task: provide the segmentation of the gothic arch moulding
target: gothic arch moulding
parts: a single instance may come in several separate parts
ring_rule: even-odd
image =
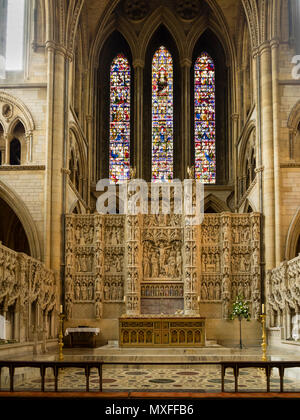
[[[28,240],[31,256],[36,259],[41,260],[42,256],[40,243],[36,226],[34,221],[29,211],[26,206],[23,202],[21,198],[14,192],[4,183],[0,180],[0,196],[11,208],[19,219],[25,231]]]
[[[0,91],[0,119],[6,134],[10,132],[16,123],[17,119],[21,121],[27,133],[32,132],[35,128],[34,120],[29,110],[26,106],[20,99],[13,96],[5,92]]]
[[[186,37],[180,25],[178,25],[178,20],[172,12],[165,7],[160,6],[156,9],[148,18],[141,32],[139,37],[140,49],[140,55],[143,60],[145,60],[145,56],[147,51],[149,42],[155,35],[161,26],[165,27],[174,41],[178,50],[179,60],[183,59],[185,56],[186,45],[184,41]]]
[[[227,203],[225,203],[213,194],[209,194],[209,195],[205,197],[204,202],[204,212],[207,212],[208,209],[212,209],[215,213],[229,212],[230,210],[226,204]]]
[[[290,260],[296,257],[298,241],[299,241],[300,233],[300,208],[299,206],[290,224],[287,234],[285,249],[285,260]]]
[[[292,130],[297,130],[300,120],[300,99],[293,107],[290,113],[287,124],[289,129]]]
[[[300,144],[297,140],[299,132],[300,122],[300,99],[293,107],[289,115],[287,123],[287,126],[289,130],[289,158],[291,159],[295,159],[299,158],[299,152],[296,147]]]

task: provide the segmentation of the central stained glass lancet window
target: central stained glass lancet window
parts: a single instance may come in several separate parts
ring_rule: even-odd
[[[173,62],[172,57],[168,50],[163,45],[155,51],[152,62],[152,182],[158,182],[171,181],[173,178],[173,93]]]
[[[118,54],[113,60],[110,69],[110,139],[109,162],[109,178],[111,182],[120,183],[129,179],[130,169],[130,91],[131,75],[129,62],[123,54]]]
[[[214,62],[210,56],[204,51],[196,60],[194,68],[194,121],[195,155],[195,178],[206,184],[215,184],[216,180],[216,170],[215,119],[215,67]]]

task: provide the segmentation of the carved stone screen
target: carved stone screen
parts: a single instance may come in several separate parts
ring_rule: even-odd
[[[193,226],[186,224],[186,218],[180,215],[139,215],[135,216],[115,215],[70,215],[66,217],[66,255],[65,300],[67,319],[84,319],[99,320],[108,316],[111,307],[117,311],[115,317],[122,313],[130,316],[165,314],[163,315],[207,316],[227,319],[232,300],[239,294],[244,296],[252,305],[252,318],[258,318],[260,310],[260,217],[259,213],[243,214],[221,213],[223,214],[206,214],[201,225]]]

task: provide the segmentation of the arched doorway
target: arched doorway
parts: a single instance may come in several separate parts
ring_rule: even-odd
[[[28,255],[31,255],[28,239],[23,226],[21,222],[18,217],[8,204],[0,197],[0,240],[3,245],[17,252],[22,252]]]

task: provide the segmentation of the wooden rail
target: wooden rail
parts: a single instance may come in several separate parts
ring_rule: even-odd
[[[59,392],[58,387],[58,377],[60,369],[76,368],[80,368],[84,369],[86,380],[85,389],[86,393],[90,392],[89,382],[91,369],[97,369],[99,377],[99,388],[98,392],[103,393],[103,387],[102,374],[104,365],[155,365],[170,366],[179,365],[179,362],[168,362],[164,363],[152,362],[114,362],[92,361],[22,361],[2,360],[0,363],[0,384],[1,386],[1,373],[3,368],[7,368],[9,372],[9,393],[14,393],[14,377],[16,368],[37,368],[40,370],[41,384],[40,392],[47,394],[45,391],[45,373],[48,368],[52,369],[55,378],[54,385],[55,393]],[[191,361],[186,363],[180,363],[180,365],[193,365],[197,366],[204,365],[213,365],[221,367],[221,393],[228,394],[232,394],[225,391],[225,375],[228,368],[233,369],[234,377],[234,393],[239,393],[238,380],[240,368],[258,368],[264,371],[266,376],[266,393],[270,393],[270,380],[272,369],[278,369],[280,381],[280,394],[284,393],[284,371],[288,368],[300,368],[300,361],[210,361],[205,361],[201,362],[197,361]],[[8,390],[2,390],[0,386],[0,397],[8,394]],[[297,392],[290,391],[289,394],[297,394]],[[39,391],[32,391],[32,394]],[[72,391],[72,393],[77,393],[77,391]],[[78,394],[83,392],[78,390]],[[193,393],[197,393],[196,389]]]

